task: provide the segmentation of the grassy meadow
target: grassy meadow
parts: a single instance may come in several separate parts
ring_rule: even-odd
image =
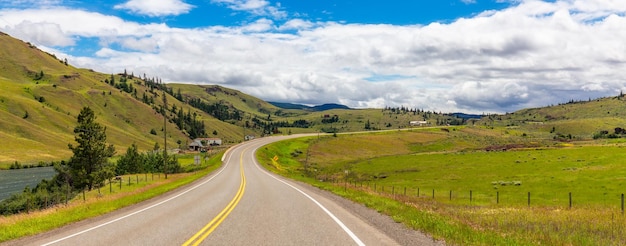
[[[626,243],[626,218],[621,209],[621,194],[626,192],[626,172],[621,161],[626,157],[626,146],[619,140],[586,141],[566,143],[519,136],[504,128],[490,129],[479,127],[455,127],[457,128],[428,129],[371,134],[326,136],[284,141],[268,146],[257,154],[270,170],[335,192],[373,208],[412,228],[423,231],[452,244],[471,245],[621,245]],[[278,162],[270,159],[275,155],[279,156]]]

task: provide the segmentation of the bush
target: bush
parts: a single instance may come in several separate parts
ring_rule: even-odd
[[[15,161],[12,165],[11,163],[10,169],[19,169],[23,168],[21,164],[17,161]]]

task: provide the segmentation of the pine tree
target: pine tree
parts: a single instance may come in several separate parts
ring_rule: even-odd
[[[133,143],[127,150],[125,155],[121,156],[117,163],[116,172],[118,175],[129,174],[141,173],[145,171],[144,168],[144,159],[143,155],[139,153],[137,145]]]
[[[115,152],[113,145],[106,145],[106,128],[95,121],[96,117],[94,111],[88,107],[84,107],[79,114],[77,118],[78,124],[74,129],[75,137],[75,141],[79,144],[75,146],[71,144],[68,145],[74,154],[68,162],[73,186],[77,189],[82,189],[86,188],[90,190],[101,183],[108,178],[113,177],[114,165],[108,162],[108,158],[113,156]]]

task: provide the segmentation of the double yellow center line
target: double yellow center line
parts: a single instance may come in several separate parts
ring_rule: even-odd
[[[243,156],[244,150],[240,157],[240,168],[241,182],[238,191],[235,196],[225,208],[212,220],[192,237],[183,244],[183,246],[187,246],[191,245],[196,246],[203,242],[207,238],[225,219],[232,211],[237,205],[243,196],[245,189],[246,183],[246,179],[244,174],[243,163]]]

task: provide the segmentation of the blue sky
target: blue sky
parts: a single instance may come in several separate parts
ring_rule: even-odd
[[[266,100],[310,104],[339,103],[358,108],[394,106],[405,106],[445,112],[500,113],[576,100],[616,95],[626,89],[626,27],[626,0],[470,0],[406,1],[254,0],[119,0],[114,1],[46,0],[0,0],[0,31],[34,44],[42,49],[68,59],[72,65],[114,74],[124,70],[161,78],[170,83],[217,84],[236,89]]]
[[[283,20],[296,17],[316,21],[333,21],[349,23],[407,25],[426,24],[433,22],[450,22],[459,18],[471,17],[487,10],[497,10],[505,8],[514,4],[506,1],[492,1],[464,2],[460,0],[444,0],[432,1],[420,0],[414,1],[398,0],[376,1],[371,0],[353,1],[305,0],[287,0],[285,1],[268,1],[270,5],[285,13]],[[239,25],[257,18],[259,16],[243,11],[238,11],[228,8],[228,4],[209,1],[187,1],[186,3],[194,6],[186,14],[177,16],[170,15],[158,16],[139,16],[122,9],[114,9],[115,6],[125,3],[126,1],[100,1],[68,2],[68,6],[119,16],[126,19],[142,23],[157,22],[164,22],[173,27],[189,28],[214,25],[222,25],[226,26]]]

